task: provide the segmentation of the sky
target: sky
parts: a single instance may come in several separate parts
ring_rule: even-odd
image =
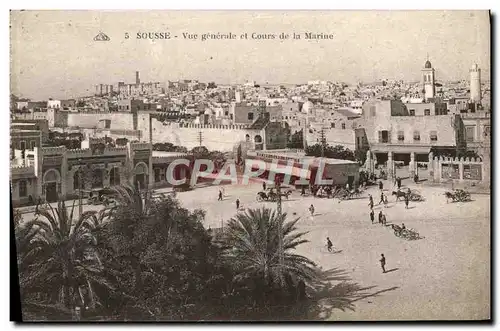
[[[205,82],[214,81],[220,84],[235,84],[253,80],[259,83],[304,83],[310,80],[342,81],[347,83],[372,82],[387,79],[419,81],[424,64],[428,57],[436,71],[437,81],[468,79],[470,68],[475,62],[481,67],[483,80],[490,78],[490,21],[488,11],[222,11],[157,11],[12,11],[10,19],[11,43],[11,93],[34,100],[59,99],[91,95],[95,84],[115,84],[119,81],[130,83],[135,82],[135,71],[140,71],[142,82],[153,81],[164,82],[182,79],[198,79]],[[198,34],[219,33],[235,33],[237,40],[185,40],[182,33]],[[278,35],[282,33],[301,35],[301,39],[252,40],[252,33]],[[169,32],[173,39],[167,40],[135,39],[138,32]],[[304,40],[305,32],[332,34],[334,39],[322,40]],[[105,33],[111,41],[93,41],[98,32]],[[239,39],[242,33],[248,33],[248,39]]]

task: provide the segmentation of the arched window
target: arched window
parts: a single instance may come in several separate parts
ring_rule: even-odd
[[[246,134],[245,138],[247,143],[248,142],[250,141],[250,137],[249,134]]]
[[[52,169],[47,172],[44,177],[44,182],[57,182],[58,180],[58,175],[56,171]]]

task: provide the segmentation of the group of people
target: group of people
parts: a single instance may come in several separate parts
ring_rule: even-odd
[[[378,223],[384,225],[388,224],[387,223],[387,219],[385,214],[381,210],[378,215]],[[375,223],[375,214],[373,209],[371,209],[370,214],[370,219],[372,224]]]

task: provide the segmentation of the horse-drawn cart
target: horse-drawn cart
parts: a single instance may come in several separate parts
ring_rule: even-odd
[[[453,192],[445,192],[445,195],[448,203],[451,198],[452,202],[466,202],[471,200],[471,195],[468,191],[460,189],[457,189]]]
[[[421,239],[421,238],[418,232],[412,229],[403,228],[403,227],[393,224],[392,227],[396,236],[407,240],[416,240]]]
[[[399,190],[398,191],[394,191],[393,190],[392,195],[396,196],[396,200],[402,199],[404,200],[409,193],[409,200],[415,202],[419,202],[424,201],[424,198],[418,190],[411,190],[410,193]]]
[[[341,200],[348,200],[361,197],[362,191],[358,188],[357,188],[353,190],[348,190],[345,188],[341,188],[335,192],[334,197],[336,197],[340,199]]]
[[[275,202],[276,202],[278,198],[278,194],[276,192],[272,191],[271,191],[267,193],[265,191],[261,191],[257,193],[256,200],[260,202],[264,201]],[[281,197],[285,197],[288,201],[290,195],[292,194],[292,190],[287,190],[287,191],[280,193]]]

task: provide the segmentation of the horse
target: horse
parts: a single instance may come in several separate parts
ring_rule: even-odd
[[[264,192],[262,191],[257,193],[257,201],[267,201],[269,198],[267,194]]]
[[[455,194],[451,192],[447,192],[449,191],[445,192],[444,194],[446,197],[447,203],[449,203],[450,198],[453,202],[455,199]]]
[[[357,197],[358,199],[362,194],[363,192],[364,191],[359,188],[356,188],[353,193],[353,195]]]
[[[402,197],[404,198],[406,195],[407,194],[403,192],[398,190],[399,191],[392,191],[392,195],[395,195],[396,197],[396,201],[399,201],[399,198]]]
[[[285,191],[283,194],[282,192],[282,196],[286,197],[287,201],[288,200],[290,195],[292,194],[292,190],[289,190]]]

